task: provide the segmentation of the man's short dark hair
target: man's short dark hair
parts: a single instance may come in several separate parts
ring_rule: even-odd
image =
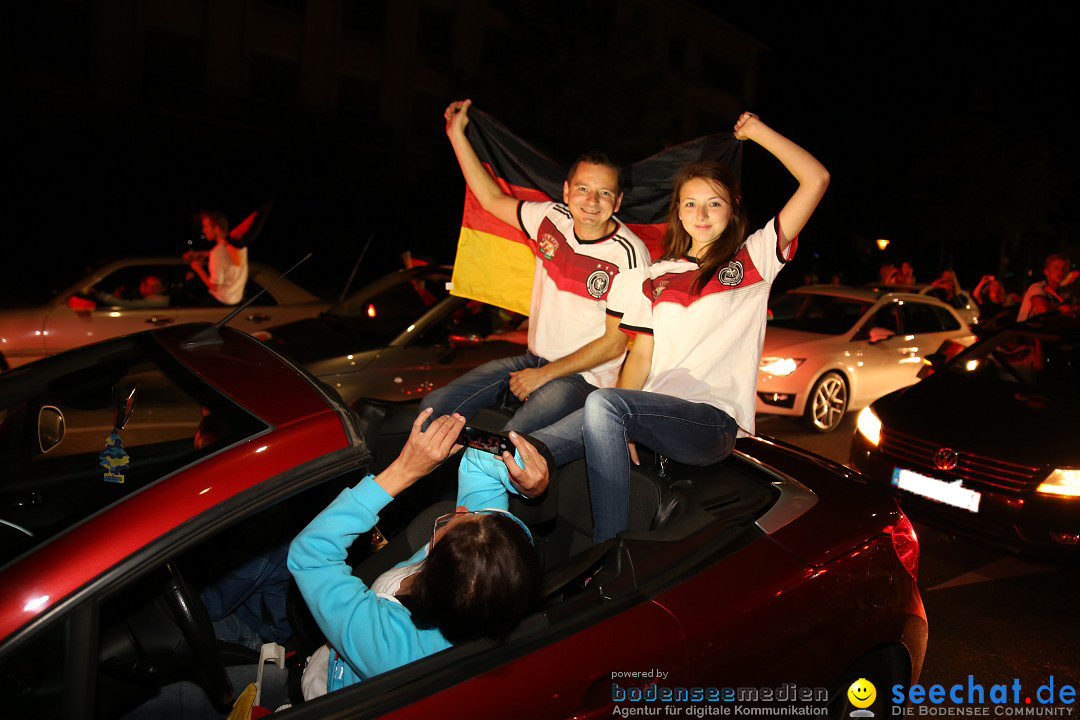
[[[227,217],[223,211],[215,209],[210,209],[206,210],[201,210],[198,214],[199,219],[205,218],[209,219],[212,225],[221,229],[225,232],[229,232],[230,226]]]
[[[1071,263],[1069,259],[1066,255],[1059,253],[1054,253],[1047,256],[1044,262],[1044,269],[1048,268],[1052,262],[1059,261],[1065,262],[1067,264]]]
[[[593,150],[585,153],[578,157],[571,166],[568,173],[566,183],[570,183],[579,165],[584,163],[608,167],[614,170],[616,174],[617,184],[616,190],[617,194],[622,192],[623,181],[622,172],[620,166],[607,155],[602,152]]]

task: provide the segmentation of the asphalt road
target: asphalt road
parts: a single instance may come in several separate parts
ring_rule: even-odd
[[[988,688],[995,683],[1011,685],[1014,678],[1019,679],[1023,693],[1032,694],[1052,676],[1056,687],[1064,683],[1080,687],[1080,567],[1075,563],[1054,562],[1039,558],[1020,557],[923,523],[913,514],[921,548],[919,585],[929,621],[929,644],[921,684],[966,685],[969,674]],[[807,431],[793,420],[779,417],[759,417],[756,430],[845,464],[855,426],[853,413],[832,433],[823,435]],[[1080,715],[1075,703],[1073,716]]]

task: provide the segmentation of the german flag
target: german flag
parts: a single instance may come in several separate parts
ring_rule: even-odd
[[[485,302],[527,315],[529,311],[535,261],[524,234],[520,228],[508,225],[485,212],[471,191],[466,188],[462,225],[454,268],[452,294]],[[632,164],[624,176],[624,198],[617,217],[645,242],[654,260],[661,254],[667,207],[672,189],[672,178],[681,167],[693,161],[709,159],[723,162],[738,175],[741,164],[741,143],[729,132],[706,136],[666,149],[655,155]],[[474,107],[470,108],[467,136],[479,158],[504,192],[518,199],[528,201],[561,201],[567,169],[516,136],[495,119]],[[493,258],[498,258],[498,272],[493,272]]]

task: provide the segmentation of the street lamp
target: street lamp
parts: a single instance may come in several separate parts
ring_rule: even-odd
[[[879,250],[883,251],[887,248],[890,243],[889,239],[882,238],[876,239],[876,244]]]

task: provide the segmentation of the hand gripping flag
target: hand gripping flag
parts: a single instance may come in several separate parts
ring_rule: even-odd
[[[536,260],[521,228],[506,224],[484,211],[476,197],[467,189],[452,282],[452,294],[481,301],[528,315]],[[715,160],[726,164],[738,177],[741,163],[741,143],[729,132],[706,136],[666,149],[655,155],[634,163],[624,175],[624,198],[617,217],[644,241],[654,260],[662,253],[662,243],[674,175],[683,166],[696,160]],[[469,110],[468,138],[480,160],[504,192],[521,201],[562,201],[566,169],[512,133],[496,119],[474,107]]]

